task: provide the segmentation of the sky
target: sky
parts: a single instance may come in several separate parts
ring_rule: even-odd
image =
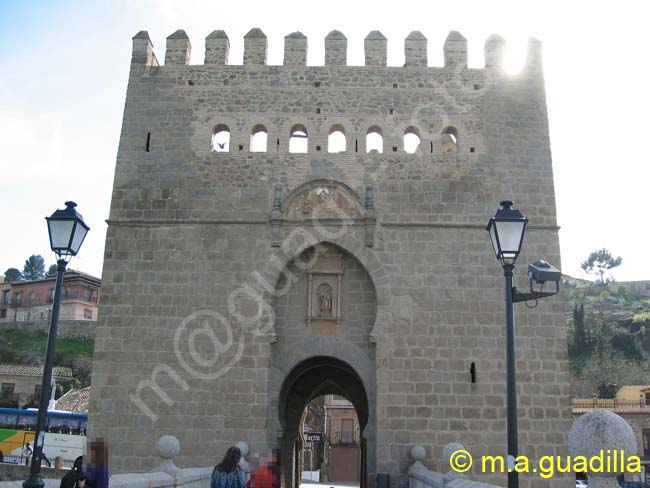
[[[650,261],[647,250],[650,233],[648,224],[650,161],[643,142],[648,136],[650,103],[647,24],[641,1],[587,2],[467,1],[413,1],[408,2],[329,0],[324,2],[272,1],[143,0],[59,1],[0,0],[0,267],[0,273],[12,266],[20,269],[31,254],[41,254],[48,265],[54,263],[44,218],[73,199],[91,229],[78,257],[69,266],[101,277],[105,234],[131,54],[131,37],[140,30],[148,30],[159,61],[164,59],[165,38],[180,27],[187,31],[193,46],[191,64],[203,63],[204,39],[213,29],[225,29],[231,41],[230,64],[242,64],[244,34],[253,27],[260,27],[269,38],[268,64],[281,64],[284,35],[299,30],[309,38],[308,65],[324,64],[323,37],[335,28],[347,35],[349,64],[363,65],[363,39],[370,30],[380,30],[388,39],[388,65],[397,67],[404,63],[403,40],[412,30],[420,30],[429,40],[429,66],[442,66],[443,41],[450,30],[458,30],[468,39],[469,67],[483,67],[483,41],[494,32],[507,39],[506,68],[515,73],[523,63],[528,37],[542,40],[563,271],[574,276],[586,277],[579,264],[594,250],[605,247],[624,261],[612,274],[617,281],[650,280]]]

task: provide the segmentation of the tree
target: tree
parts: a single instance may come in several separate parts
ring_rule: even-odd
[[[573,316],[574,326],[574,340],[575,356],[587,356],[590,352],[589,350],[585,328],[585,321],[584,304],[578,305],[577,302],[574,306]]]
[[[607,248],[603,248],[593,252],[589,255],[588,259],[581,264],[582,269],[589,274],[598,274],[601,280],[597,280],[597,284],[605,284],[604,273],[608,270],[612,269],[621,265],[622,261],[621,256],[614,258]]]
[[[25,262],[23,270],[23,275],[25,279],[30,280],[35,280],[41,278],[45,275],[45,265],[43,257],[39,255],[31,255]]]
[[[57,274],[57,268],[58,270],[57,264],[52,264],[48,269],[47,273],[46,273],[48,276]]]
[[[23,279],[23,276],[19,269],[13,268],[9,268],[5,271],[4,276],[4,278],[6,282],[18,281]]]

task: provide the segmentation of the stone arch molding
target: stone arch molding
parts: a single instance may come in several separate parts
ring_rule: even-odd
[[[310,181],[299,186],[287,195],[282,204],[283,215],[286,220],[309,220],[332,219],[344,220],[365,218],[364,206],[358,194],[348,186],[343,183],[328,179],[319,179]]]
[[[290,230],[281,243],[269,257],[263,271],[255,274],[254,278],[258,281],[266,297],[265,303],[270,304],[272,299],[267,294],[274,293],[276,285],[286,271],[290,263],[297,260],[305,251],[320,244],[331,244],[346,252],[359,261],[367,273],[375,289],[377,304],[375,322],[370,333],[370,341],[376,344],[380,344],[390,316],[391,293],[388,273],[374,251],[350,231],[334,236],[329,236],[325,239],[318,228],[295,227]],[[276,339],[275,318],[272,311],[269,312],[273,315],[272,322],[265,330],[272,343]]]

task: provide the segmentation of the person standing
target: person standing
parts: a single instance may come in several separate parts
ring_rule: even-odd
[[[246,488],[246,484],[243,472],[239,466],[241,455],[241,451],[236,446],[232,446],[227,451],[222,460],[213,470],[211,477],[211,488]]]
[[[22,454],[25,458],[25,464],[26,466],[30,464],[31,458],[33,453],[33,449],[31,447],[30,443],[26,443],[23,448]]]
[[[42,452],[42,458],[47,464],[50,469],[52,466],[52,464],[50,460],[47,456],[44,450]]]
[[[108,452],[108,447],[106,442],[101,438],[90,442],[90,464],[85,474],[86,478],[85,485],[92,488],[109,488]]]
[[[278,488],[280,483],[280,476],[279,453],[276,449],[265,455],[255,469],[251,469],[251,477],[248,488]]]
[[[75,460],[72,468],[62,479],[60,486],[60,488],[84,488],[85,477],[83,471],[83,457],[79,455]]]

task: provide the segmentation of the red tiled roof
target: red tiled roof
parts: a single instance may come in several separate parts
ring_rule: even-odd
[[[14,364],[0,364],[0,374],[11,375],[39,376],[43,375],[43,366],[33,366]],[[72,370],[67,367],[53,367],[52,376],[58,378],[72,378]]]
[[[55,409],[75,413],[88,413],[90,387],[79,389],[72,389],[65,394],[55,402]]]

